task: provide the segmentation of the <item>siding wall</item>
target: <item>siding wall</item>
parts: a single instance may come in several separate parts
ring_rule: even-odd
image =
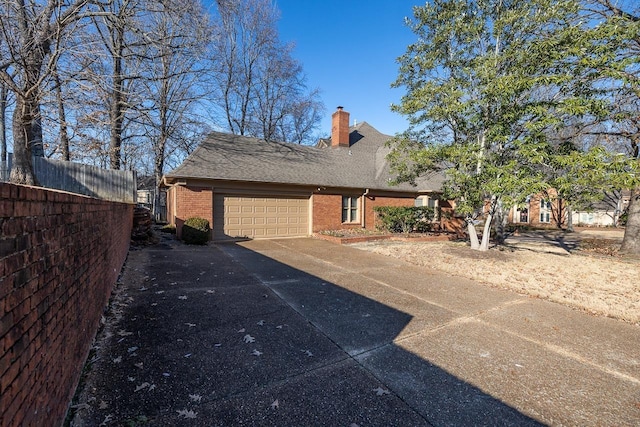
[[[1,426],[57,426],[62,424],[105,307],[128,252],[133,212],[133,204],[104,201],[52,190],[0,183],[0,314],[0,422]]]

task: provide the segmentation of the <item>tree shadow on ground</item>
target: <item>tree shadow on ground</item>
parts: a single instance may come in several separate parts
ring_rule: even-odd
[[[191,246],[175,242],[130,252],[117,305],[118,316],[109,322],[96,344],[97,352],[79,402],[91,402],[77,411],[84,425],[145,423],[149,425],[423,425],[541,425],[515,409],[434,364],[394,344],[394,340],[413,319],[407,313],[231,242],[223,245]]]

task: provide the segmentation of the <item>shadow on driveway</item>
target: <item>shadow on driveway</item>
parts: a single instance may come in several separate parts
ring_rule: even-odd
[[[541,425],[511,407],[393,343],[395,338],[407,327],[413,316],[236,244],[202,247],[186,246],[174,241],[131,251],[107,323],[98,340],[91,368],[80,396],[73,426],[123,425],[194,426],[265,425],[276,426],[313,425],[344,426]]]

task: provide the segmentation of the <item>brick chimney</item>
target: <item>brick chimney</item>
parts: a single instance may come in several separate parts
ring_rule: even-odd
[[[338,106],[337,111],[332,114],[332,121],[331,144],[332,147],[349,147],[349,113],[343,110],[343,106]]]

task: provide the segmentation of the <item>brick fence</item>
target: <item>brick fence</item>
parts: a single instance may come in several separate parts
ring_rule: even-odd
[[[0,362],[0,426],[57,426],[62,424],[105,307],[128,252],[134,205],[106,201],[46,189],[0,183]]]

